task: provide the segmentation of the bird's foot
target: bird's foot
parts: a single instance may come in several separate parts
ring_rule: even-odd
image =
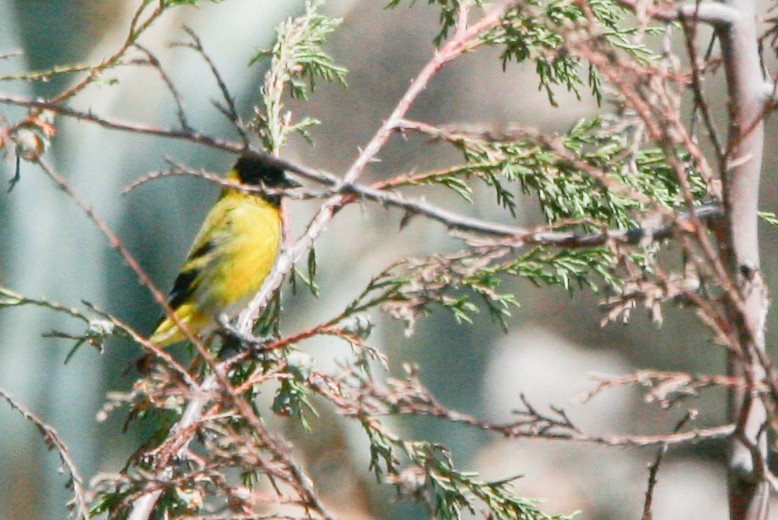
[[[272,338],[266,337],[257,337],[239,330],[230,323],[223,315],[217,319],[220,326],[218,333],[222,337],[223,347],[219,357],[224,358],[229,358],[247,352],[256,355],[260,354],[264,351],[267,344],[272,341]]]

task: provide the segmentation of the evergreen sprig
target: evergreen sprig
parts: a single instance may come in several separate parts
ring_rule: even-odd
[[[294,123],[292,112],[285,110],[284,97],[287,93],[294,99],[307,100],[309,92],[314,90],[318,79],[338,83],[346,87],[346,69],[336,63],[322,48],[328,35],[335,30],[342,20],[324,16],[317,11],[323,2],[318,0],[310,0],[306,3],[304,15],[288,19],[276,26],[277,38],[272,48],[259,50],[251,60],[251,64],[270,60],[270,69],[260,90],[264,110],[255,109],[255,118],[250,124],[258,133],[268,151],[277,151],[284,145],[290,134],[296,133],[310,141],[309,129],[321,122],[308,116]]]
[[[633,129],[617,125],[615,117],[602,116],[579,121],[565,133],[541,138],[535,135],[515,139],[494,139],[456,130],[446,133],[445,139],[463,153],[465,164],[448,170],[445,175],[429,177],[426,182],[454,189],[458,194],[469,197],[470,191],[463,188],[468,178],[474,176],[483,180],[494,189],[498,204],[515,214],[517,192],[510,187],[518,184],[519,192],[535,198],[548,225],[572,222],[588,231],[596,231],[602,226],[621,229],[636,227],[638,212],[651,209],[635,195],[651,200],[653,205],[675,209],[684,208],[682,191],[666,153],[659,147],[634,147]],[[693,197],[702,202],[708,194],[708,186],[698,171],[693,167],[691,156],[680,148],[675,153],[677,159],[686,165],[686,171]],[[581,166],[599,172],[599,179]]]
[[[405,441],[391,431],[376,418],[361,421],[370,442],[371,466],[377,478],[393,485],[402,496],[410,498],[426,506],[434,517],[446,520],[460,520],[466,512],[474,516],[479,511],[487,518],[506,520],[573,520],[578,513],[567,515],[548,515],[538,508],[539,500],[516,496],[512,483],[519,477],[491,482],[480,480],[477,473],[458,470],[454,465],[452,455],[443,445],[422,441]]]

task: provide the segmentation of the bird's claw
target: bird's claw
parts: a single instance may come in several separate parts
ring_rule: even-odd
[[[218,320],[221,329],[219,332],[223,340],[224,346],[222,350],[222,357],[229,357],[234,353],[240,353],[248,351],[254,354],[259,354],[263,352],[266,345],[273,339],[265,337],[257,337],[239,330],[234,326],[224,317],[220,316]]]

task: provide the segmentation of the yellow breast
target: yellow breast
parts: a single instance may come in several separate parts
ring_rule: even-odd
[[[223,251],[217,256],[221,258],[212,265],[213,299],[213,303],[221,312],[245,303],[257,292],[274,265],[280,242],[280,215],[279,210],[260,198],[239,193],[236,201],[229,201],[229,236],[222,240]]]

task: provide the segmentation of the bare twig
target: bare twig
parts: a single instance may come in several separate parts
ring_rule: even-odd
[[[183,98],[172,80],[164,69],[156,56],[150,51],[138,43],[132,44],[146,56],[147,63],[157,71],[168,90],[171,94],[176,105],[176,113],[182,130],[191,132],[192,128],[188,121],[184,107]]]
[[[694,41],[697,33],[697,17],[688,18],[682,14],[680,20],[684,29],[684,34],[686,45],[686,49],[691,61],[692,83],[692,91],[695,97],[693,112],[700,111],[718,163],[720,177],[725,176],[725,157],[726,151],[722,143],[712,115],[710,107],[705,96],[702,84],[701,68]],[[715,32],[707,51],[706,62],[712,50],[715,37]]]
[[[190,131],[183,129],[166,129],[140,123],[131,122],[115,118],[98,116],[88,111],[82,111],[71,108],[59,101],[43,101],[16,95],[0,94],[0,103],[50,111],[54,113],[80,120],[90,122],[107,129],[116,130],[176,139],[180,139],[236,153],[241,153],[245,149],[242,144],[227,140],[210,136],[197,131]]]
[[[657,475],[664,456],[667,452],[668,448],[668,444],[663,444],[658,450],[654,461],[649,468],[649,474],[647,490],[646,490],[642,516],[642,520],[653,520],[652,507],[654,490],[658,482]],[[696,411],[689,411],[676,425],[674,432],[678,432],[684,425],[695,418],[697,414]]]
[[[7,392],[0,387],[0,395],[13,409],[17,411],[28,421],[33,424],[43,437],[48,448],[56,451],[60,459],[70,475],[73,492],[73,497],[72,504],[79,518],[86,520],[90,519],[88,504],[85,495],[85,491],[82,477],[66,446],[59,437],[55,429],[44,422],[15,399]]]
[[[736,424],[730,424],[681,432],[677,431],[667,434],[645,435],[634,434],[624,435],[602,435],[586,433],[573,424],[562,409],[553,407],[550,414],[541,412],[525,399],[522,400],[522,408],[513,412],[519,419],[506,423],[492,423],[448,408],[437,402],[429,392],[412,374],[406,380],[390,379],[385,387],[363,380],[357,388],[318,372],[312,382],[313,389],[323,395],[337,406],[342,414],[355,417],[385,415],[425,415],[463,424],[510,438],[523,438],[570,441],[608,446],[649,446],[682,444],[730,437],[735,432]]]
[[[184,26],[184,29],[191,39],[191,43],[179,45],[188,47],[196,51],[203,58],[210,68],[213,77],[216,81],[226,106],[222,111],[233,124],[239,135],[243,144],[243,148],[249,148],[249,139],[237,109],[234,98],[230,92],[216,65],[206,51],[199,37],[191,28]],[[216,105],[222,110],[221,105]]]
[[[128,266],[136,275],[140,284],[144,286],[151,294],[156,302],[187,336],[187,339],[201,351],[206,352],[200,341],[189,332],[187,326],[182,324],[168,304],[167,299],[148,276],[134,257],[126,248],[116,234],[109,229],[106,223],[96,215],[92,208],[83,201],[80,197],[71,187],[66,179],[40,157],[36,162],[48,177],[52,179],[62,191],[66,193],[105,237],[109,245],[118,252]],[[147,341],[142,341],[143,344],[159,357],[163,357],[162,351]]]
[[[692,374],[684,372],[676,372],[641,370],[634,373],[621,376],[605,377],[597,377],[597,386],[578,397],[583,402],[587,402],[604,391],[624,386],[630,386],[639,385],[647,389],[646,401],[656,401],[662,403],[670,403],[669,398],[670,394],[693,395],[699,390],[707,388],[721,388],[726,389],[745,386],[745,381],[741,379],[722,375]],[[763,384],[762,392],[767,389]]]

